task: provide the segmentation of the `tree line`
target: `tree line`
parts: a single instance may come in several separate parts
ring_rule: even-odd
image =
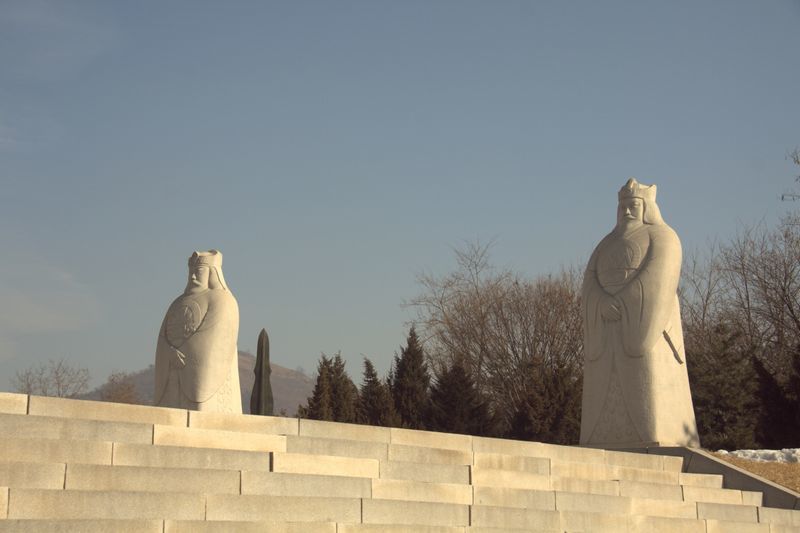
[[[580,293],[581,275],[574,267],[553,275],[530,279],[509,270],[492,267],[488,245],[472,244],[456,252],[457,267],[449,274],[439,277],[427,274],[419,276],[420,294],[406,304],[416,313],[415,324],[385,379],[378,378],[371,360],[365,359],[360,390],[348,376],[340,354],[321,357],[314,394],[298,414],[309,418],[523,439],[562,444],[576,444],[579,437],[583,355],[583,342]],[[702,445],[708,449],[779,448],[800,445],[800,216],[788,216],[773,228],[763,224],[743,228],[729,242],[709,244],[703,252],[686,254],[679,289],[689,378]]]

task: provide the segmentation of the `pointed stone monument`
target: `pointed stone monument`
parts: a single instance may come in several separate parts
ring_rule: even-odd
[[[257,350],[257,357],[254,370],[255,378],[250,403],[250,413],[258,415],[273,416],[274,406],[273,396],[270,379],[271,373],[269,339],[266,330],[262,329],[258,337]]]
[[[663,220],[656,202],[656,185],[646,186],[631,178],[618,193],[617,226],[596,246],[585,273],[582,291],[585,359],[580,444],[606,447],[683,446],[699,447],[699,442],[688,379],[677,290],[681,265],[681,246],[677,235]]]

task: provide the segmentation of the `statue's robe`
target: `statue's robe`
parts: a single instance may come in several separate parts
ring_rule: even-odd
[[[600,445],[652,444],[698,446],[699,442],[688,379],[677,290],[681,264],[681,244],[675,232],[665,224],[651,225],[645,224],[626,234],[617,229],[605,237],[594,250],[585,273],[582,292],[583,299],[585,360],[580,444]],[[601,302],[610,295],[615,296],[621,315],[620,320],[605,321],[600,314]]]
[[[160,406],[212,411],[241,413],[242,409],[239,379],[237,346],[239,317],[238,304],[229,290],[215,289],[194,294],[189,292],[180,296],[169,307],[159,333],[156,352],[154,404]]]

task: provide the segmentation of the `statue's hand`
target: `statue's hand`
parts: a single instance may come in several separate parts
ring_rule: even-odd
[[[621,314],[618,301],[612,296],[607,296],[600,301],[600,313],[602,318],[607,321],[617,321],[621,319]]]
[[[186,363],[186,355],[184,354],[179,350],[175,349],[175,356],[174,363],[177,368],[181,368],[185,367]]]

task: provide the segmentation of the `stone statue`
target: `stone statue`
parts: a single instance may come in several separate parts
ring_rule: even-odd
[[[631,178],[618,193],[617,226],[596,247],[586,269],[582,290],[585,360],[580,443],[584,445],[612,445],[621,446],[668,445],[699,446],[699,442],[688,379],[677,290],[681,265],[681,246],[677,235],[663,220],[656,202],[656,185],[646,186]]]
[[[183,294],[174,300],[167,311],[158,336],[155,367],[154,405],[199,410],[242,413],[239,378],[237,344],[239,321],[238,304],[226,285],[222,272],[222,253],[216,250],[205,252],[194,252],[189,259],[189,280]]]
[[[266,330],[262,329],[258,337],[257,350],[257,357],[254,369],[255,378],[250,401],[250,413],[258,415],[273,416],[274,406],[273,394],[270,381],[271,371],[270,359],[269,340]]]

